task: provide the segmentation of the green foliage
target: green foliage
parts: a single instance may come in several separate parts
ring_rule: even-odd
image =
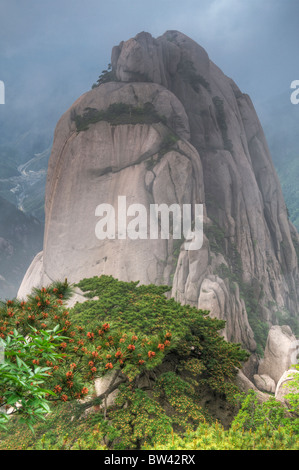
[[[243,282],[243,269],[241,257],[234,243],[227,239],[223,230],[215,222],[204,229],[209,241],[211,249],[215,254],[221,253],[228,261],[227,265],[223,263],[217,268],[217,274],[223,279],[227,279],[231,290],[235,290],[235,284],[239,285],[240,295],[243,299],[245,303],[249,323],[253,331],[257,346],[257,352],[261,358],[263,356],[269,330],[269,324],[262,320],[260,312],[260,305],[263,294],[262,285],[259,289],[255,289],[250,283]],[[284,324],[289,324],[296,329],[296,319],[290,316],[287,319],[284,315]]]
[[[163,156],[165,154],[170,151],[177,142],[179,139],[179,137],[177,135],[170,131],[164,138],[159,152],[159,156]]]
[[[18,167],[18,157],[17,153],[13,148],[2,145],[0,147],[0,171],[1,179],[5,180],[3,179],[9,178],[15,176],[19,176]],[[1,185],[0,194],[3,190],[3,182]]]
[[[158,431],[161,422],[161,431],[169,422],[171,426],[179,426],[184,430],[192,428],[208,415],[202,409],[198,401],[198,386],[203,385],[209,387],[216,393],[222,394],[231,400],[237,389],[233,383],[237,368],[248,356],[246,352],[241,350],[239,345],[227,343],[218,333],[224,326],[224,322],[209,317],[207,312],[203,312],[189,306],[183,306],[164,295],[169,288],[168,286],[139,286],[137,282],[126,283],[117,281],[111,276],[82,280],[77,286],[91,299],[82,304],[76,304],[71,313],[73,321],[81,325],[88,323],[91,332],[95,322],[110,318],[111,331],[134,331],[138,338],[145,335],[148,339],[148,343],[143,343],[144,350],[135,343],[137,356],[145,361],[144,374],[139,377],[150,377],[149,372],[156,369],[167,357],[166,353],[167,335],[171,335],[171,344],[169,349],[176,364],[177,373],[171,373],[163,375],[154,381],[155,385],[149,386],[153,394],[149,397],[139,390],[138,377],[134,372],[133,355],[127,369],[121,369],[127,374],[133,371],[130,376],[131,382],[123,385],[121,396],[126,397],[127,407],[123,409],[123,401],[118,401],[116,410],[108,410],[109,422],[113,427],[106,436],[110,443],[115,439],[113,446],[122,447],[141,446],[136,436],[143,428],[146,441],[152,443],[158,439],[161,443],[161,437]],[[161,355],[154,358],[156,362],[146,362],[146,357],[151,350],[159,348],[159,344],[165,346]],[[146,404],[145,410],[151,409],[154,420],[143,411],[140,400]],[[168,411],[167,416],[161,412],[159,403]],[[121,443],[117,445],[120,428],[122,437]],[[135,418],[136,410],[139,410],[137,422]],[[185,377],[180,377],[181,372]],[[114,349],[111,356],[115,353]]]
[[[104,403],[103,412],[110,424],[104,419],[101,431],[109,445],[139,447],[145,438],[148,442],[161,441],[162,429],[179,423],[183,429],[194,426],[204,416],[196,396],[200,383],[229,399],[236,388],[233,383],[237,369],[248,356],[238,345],[227,343],[219,334],[225,323],[209,317],[207,313],[187,305],[183,306],[171,299],[167,299],[165,293],[169,290],[168,286],[140,285],[136,282],[127,283],[119,281],[110,276],[82,280],[78,285],[87,297],[86,303],[78,304],[70,311],[65,310],[63,303],[71,294],[67,281],[40,289],[34,289],[27,302],[11,301],[2,304],[0,311],[0,335],[9,339],[15,326],[25,336],[33,325],[36,329],[37,338],[42,338],[46,331],[56,322],[62,334],[56,347],[61,357],[58,363],[47,357],[37,357],[32,361],[44,372],[48,374],[46,385],[53,395],[54,402],[81,399],[89,392],[96,377],[102,377],[113,370],[115,387],[119,389],[119,399],[113,409],[108,409]],[[165,377],[154,386],[157,370],[171,354],[175,365],[175,375]],[[100,404],[104,400],[101,396],[95,400],[82,405],[83,409]],[[129,430],[126,437],[122,427],[124,416]],[[147,392],[141,384],[145,379],[149,384]],[[168,407],[173,411],[169,415],[162,411]],[[175,386],[176,394],[172,397],[170,392]],[[122,408],[126,401],[126,413]],[[138,409],[138,421],[135,417]]]
[[[131,105],[119,102],[121,103],[112,103],[106,110],[98,110],[94,108],[86,108],[83,115],[75,115],[73,118],[76,124],[77,132],[88,130],[90,125],[91,125],[101,121],[108,121],[111,125],[134,124],[149,124],[161,122],[165,123],[165,118],[157,113],[153,105],[148,102],[138,106]]]
[[[251,285],[242,282],[240,285],[240,291],[245,303],[249,323],[253,331],[254,335],[257,345],[257,352],[261,358],[263,357],[268,335],[269,329],[269,324],[261,318],[259,305],[260,303],[260,299],[257,295],[254,289]]]
[[[279,307],[276,303],[276,305],[279,310],[274,311],[274,314],[279,325],[288,325],[291,327],[292,331],[296,337],[299,336],[299,318],[292,315],[291,314],[286,308],[283,308]]]
[[[299,265],[299,240],[298,242],[297,238],[293,237],[292,239],[296,253],[297,257],[297,261]],[[298,223],[297,224],[297,226],[296,224],[298,230],[299,230],[299,214],[297,218],[298,220],[294,222]]]
[[[222,425],[217,422],[208,422],[203,419],[195,430],[188,429],[183,436],[177,433],[172,433],[165,444],[160,443],[153,446],[145,445],[141,448],[149,450],[232,450],[299,450],[299,445],[298,436],[299,432],[298,419],[298,414],[294,416],[279,402],[272,397],[266,402],[259,403],[255,392],[251,389],[247,395],[239,396],[241,403],[240,409],[233,421],[229,429],[225,429]]]
[[[275,162],[279,178],[281,183],[282,189],[287,207],[289,217],[292,222],[299,231],[299,208],[298,204],[299,196],[298,182],[299,172],[299,163],[298,153],[292,153],[285,155],[286,151],[284,148],[280,155],[283,154],[284,158]],[[299,252],[298,241],[295,241],[297,254],[299,260]]]
[[[294,374],[292,380],[288,381],[286,385],[288,389],[288,393],[285,395],[285,399],[287,400],[289,412],[294,414],[297,418],[297,424],[298,434],[299,432],[299,374]],[[297,364],[292,366],[292,369],[299,371],[299,365]]]
[[[96,320],[104,321],[108,317],[114,328],[126,328],[130,331],[134,328],[135,334],[152,335],[158,335],[167,331],[171,332],[172,336],[177,339],[175,348],[182,360],[199,355],[207,374],[206,381],[214,388],[225,393],[225,379],[232,379],[235,375],[236,369],[248,356],[247,352],[241,349],[239,344],[227,343],[218,332],[224,328],[225,322],[208,316],[208,312],[186,305],[181,305],[172,298],[168,299],[164,294],[169,290],[169,286],[140,285],[136,282],[127,283],[118,281],[110,276],[102,276],[80,281],[77,286],[90,298],[98,298],[98,300],[89,300],[83,304],[77,304],[73,309],[72,313],[73,321],[79,324],[91,324]]]

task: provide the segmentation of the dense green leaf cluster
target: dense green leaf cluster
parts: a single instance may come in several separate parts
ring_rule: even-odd
[[[117,81],[116,75],[114,71],[112,70],[112,66],[109,62],[107,69],[103,70],[97,81],[97,82],[92,85],[92,89],[99,87],[102,84],[107,83],[113,81]]]

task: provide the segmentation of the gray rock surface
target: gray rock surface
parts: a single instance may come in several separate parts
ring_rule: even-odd
[[[264,391],[268,393],[273,393],[274,395],[276,387],[275,382],[271,377],[265,374],[261,375],[255,374],[254,377],[254,382],[256,386],[259,390]]]
[[[276,383],[277,384],[283,374],[292,364],[292,355],[296,339],[290,327],[286,325],[280,326],[276,325],[271,327],[268,336],[264,356],[260,363],[258,371],[259,375],[268,374]]]
[[[203,48],[179,31],[169,31],[155,40],[149,33],[141,33],[113,48],[111,62],[116,81],[102,84],[80,97],[58,122],[49,164],[46,191],[46,223],[42,267],[30,268],[35,282],[41,284],[47,281],[66,277],[72,282],[95,275],[110,274],[122,280],[138,280],[143,283],[169,283],[172,287],[172,295],[181,302],[211,310],[211,314],[227,321],[223,333],[228,340],[239,342],[253,354],[256,348],[256,341],[248,316],[250,311],[256,313],[262,321],[270,326],[277,323],[276,311],[287,310],[292,317],[298,315],[298,263],[294,243],[299,243],[299,237],[289,222],[283,196],[262,129],[250,98],[210,60]],[[204,204],[204,243],[200,250],[187,252],[178,240],[98,240],[95,236],[95,208],[103,202],[117,207],[118,195],[126,195],[128,204],[141,203],[148,209],[152,203]],[[162,122],[112,125],[105,120],[91,124],[87,130],[77,132],[74,119],[88,108],[107,110],[110,104],[122,102],[134,106],[151,103],[158,114],[164,116]],[[25,296],[33,282],[29,271],[20,288],[19,296]],[[170,129],[179,139],[165,150],[163,146]],[[273,378],[269,361],[263,372],[277,381],[283,372],[285,362]],[[251,378],[258,371],[251,365]]]

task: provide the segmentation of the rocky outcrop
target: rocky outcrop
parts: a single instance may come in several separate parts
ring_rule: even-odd
[[[172,286],[172,296],[181,302],[211,310],[211,314],[227,321],[223,333],[228,340],[239,342],[253,354],[256,349],[256,341],[260,341],[256,318],[269,328],[277,323],[276,311],[285,310],[294,318],[298,311],[298,262],[294,245],[299,243],[298,235],[289,222],[279,182],[271,160],[264,134],[250,98],[210,60],[204,49],[182,33],[170,30],[157,39],[144,32],[112,49],[111,79],[81,96],[57,123],[49,165],[46,192],[46,223],[42,267],[40,254],[37,268],[30,268],[39,284],[66,277],[72,282],[95,275],[111,274],[121,280],[138,280],[143,283],[167,283]],[[123,239],[117,209],[119,196],[125,196],[128,204],[142,204],[149,212],[151,204],[204,204],[204,240],[200,250],[186,250],[183,239]],[[98,240],[95,235],[95,207],[105,202],[116,208],[116,239]],[[19,296],[25,296],[32,282],[30,271],[21,286]],[[246,366],[251,380],[257,370],[256,359]],[[123,111],[116,120],[113,111],[121,104]],[[144,109],[148,110],[147,119],[141,118]]]
[[[276,387],[275,382],[269,375],[265,374],[260,375],[256,374],[255,374],[253,378],[254,378],[254,382],[256,386],[259,390],[274,394],[275,392]]]

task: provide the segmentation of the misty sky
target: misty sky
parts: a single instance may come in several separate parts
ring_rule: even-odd
[[[233,78],[242,91],[249,94],[257,107],[268,98],[285,93],[287,100],[291,81],[299,78],[298,54],[299,24],[299,0],[62,0],[0,0],[0,80],[4,81],[6,89],[6,104],[0,106],[0,121],[8,114],[29,116],[38,120],[42,118],[56,123],[63,112],[83,93],[89,90],[109,61],[112,47],[142,31],[150,32],[156,38],[168,30],[178,29],[204,47],[212,60],[229,76]]]

